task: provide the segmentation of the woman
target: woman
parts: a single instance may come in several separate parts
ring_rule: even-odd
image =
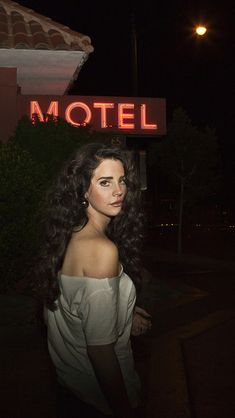
[[[130,334],[139,335],[151,326],[149,314],[142,309],[135,307],[136,291],[140,284],[139,258],[141,218],[140,191],[135,167],[132,161],[124,151],[101,144],[94,143],[82,147],[68,163],[58,178],[50,197],[46,233],[46,239],[41,256],[38,284],[44,296],[45,304],[45,313],[48,329],[48,346],[50,355],[56,369],[59,384],[58,395],[58,417],[65,418],[82,417],[103,417],[109,415],[121,418],[134,416],[134,410],[138,405],[140,385],[138,377],[135,371],[130,341]]]

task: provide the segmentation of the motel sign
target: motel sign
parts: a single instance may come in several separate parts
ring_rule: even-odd
[[[43,123],[50,114],[64,119],[75,127],[88,125],[95,131],[109,131],[113,134],[140,136],[150,136],[155,137],[166,134],[166,102],[164,98],[120,97],[96,96],[72,96],[67,95],[61,96],[55,95],[51,96],[47,95],[23,95],[19,93],[17,85],[17,72],[16,68],[0,68],[0,113],[1,117],[0,130],[0,142],[6,142],[13,134],[18,122],[23,116],[27,116],[32,119],[36,115]]]
[[[165,134],[165,99],[140,98],[87,96],[59,96],[55,97],[39,96],[35,97],[31,96],[20,96],[20,114],[27,114],[33,121],[36,115],[41,122],[46,121],[49,115],[58,116],[64,119],[69,123],[76,127],[90,125],[94,130],[101,131],[110,131],[122,134],[136,134],[156,136]]]

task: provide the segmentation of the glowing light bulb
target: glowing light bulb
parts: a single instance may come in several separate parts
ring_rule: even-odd
[[[205,34],[207,32],[207,28],[203,26],[197,26],[196,31],[197,34],[201,36]]]

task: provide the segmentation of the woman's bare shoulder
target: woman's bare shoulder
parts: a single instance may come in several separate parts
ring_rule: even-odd
[[[70,251],[71,251],[71,257],[70,257],[72,264],[73,275],[75,275],[99,278],[114,277],[118,275],[119,265],[118,254],[118,250],[116,246],[112,241],[105,237],[98,236],[92,237],[86,236],[88,237],[80,237],[74,241]]]
[[[118,250],[115,244],[111,240],[102,237],[98,237],[87,243],[90,256],[88,256],[86,265],[84,269],[84,275],[87,276],[99,278],[109,277],[113,277],[118,275],[119,264],[118,257]]]

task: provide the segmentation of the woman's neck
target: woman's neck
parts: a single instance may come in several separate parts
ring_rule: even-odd
[[[87,228],[89,228],[89,230],[93,231],[99,235],[105,235],[105,232],[110,221],[110,218],[107,217],[99,219],[95,218],[91,217],[93,218],[89,218],[87,225]]]

